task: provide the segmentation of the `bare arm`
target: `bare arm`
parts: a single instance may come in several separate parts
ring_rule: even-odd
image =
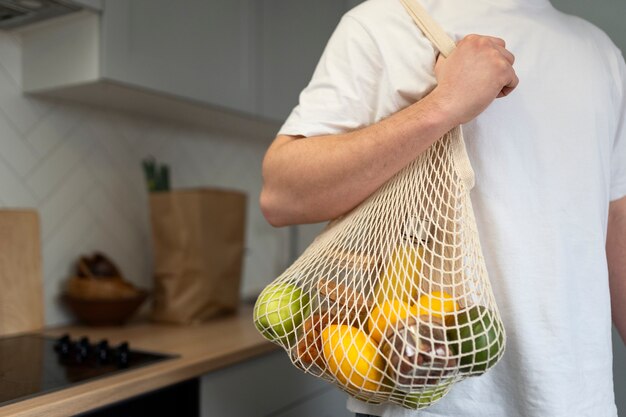
[[[261,195],[261,207],[268,221],[275,226],[329,220],[347,212],[370,195],[396,173],[413,160],[446,132],[455,126],[475,118],[497,97],[502,97],[516,87],[518,81],[512,66],[514,58],[505,48],[504,40],[485,36],[471,35],[462,40],[449,58],[439,60],[435,69],[438,85],[430,94],[420,101],[377,123],[359,130],[343,134],[312,137],[305,139],[289,136],[278,136],[269,149],[263,163],[264,186]]]
[[[623,340],[626,344],[626,197],[610,203],[606,248],[609,271],[609,280],[611,296],[612,317],[615,325]]]

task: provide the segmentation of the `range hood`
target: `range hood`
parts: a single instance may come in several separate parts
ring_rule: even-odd
[[[68,0],[0,0],[0,29],[13,29],[33,23],[75,12],[84,8],[80,5]]]

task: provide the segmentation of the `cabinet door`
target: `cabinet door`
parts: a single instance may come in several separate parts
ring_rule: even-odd
[[[254,0],[188,0],[182,1],[160,0],[106,0],[103,18],[103,74],[105,78],[188,99],[253,114],[255,107],[255,89],[253,83],[256,67],[253,59],[256,5]]]
[[[76,3],[85,7],[89,9],[97,11],[101,11],[103,7],[102,2],[104,1],[102,0],[73,0],[73,3]]]
[[[277,414],[272,414],[272,417],[354,417],[354,414],[348,411],[346,407],[347,394],[343,393],[338,388],[330,387],[318,395],[309,398],[305,401],[299,403],[282,411]]]
[[[293,107],[297,104],[300,91],[307,85],[324,48],[330,36],[346,9],[346,2],[338,0],[264,0],[261,5],[260,20],[261,45],[259,49],[261,66],[260,76],[261,96],[259,114],[267,118],[281,121],[285,119]]]
[[[300,371],[292,365],[286,353],[280,349],[268,355],[213,372],[203,377],[201,383],[201,413],[203,417],[232,417],[253,416],[258,417],[274,415],[284,410],[293,408],[309,399],[322,393],[331,388],[328,383]]]
[[[346,5],[346,9],[348,9],[348,10],[354,7],[355,7],[364,1],[365,0],[345,0]]]

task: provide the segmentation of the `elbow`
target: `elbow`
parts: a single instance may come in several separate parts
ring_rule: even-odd
[[[259,200],[262,213],[268,223],[274,227],[280,227],[318,222],[320,219],[313,215],[313,211],[305,209],[307,203],[293,195],[270,187],[264,186],[261,192]]]
[[[287,220],[283,210],[277,202],[277,198],[264,186],[261,192],[259,200],[262,213],[268,223],[274,227],[279,227],[286,226],[290,224]]]
[[[286,226],[317,223],[331,220],[344,213],[342,212],[336,213],[324,210],[313,201],[279,193],[271,190],[264,186],[261,192],[259,200],[262,213],[268,223],[275,227],[282,227]]]

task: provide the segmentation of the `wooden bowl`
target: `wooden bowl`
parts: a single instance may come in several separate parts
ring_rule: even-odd
[[[65,293],[77,299],[95,299],[99,300],[110,299],[116,300],[124,298],[133,298],[138,296],[139,292],[132,284],[124,280],[120,277],[103,277],[91,278],[75,276],[67,281]]]
[[[92,326],[100,326],[121,325],[128,321],[147,298],[147,291],[141,290],[137,290],[134,296],[115,299],[111,298],[88,298],[90,299],[79,298],[65,293],[62,298],[65,303],[81,323]]]

